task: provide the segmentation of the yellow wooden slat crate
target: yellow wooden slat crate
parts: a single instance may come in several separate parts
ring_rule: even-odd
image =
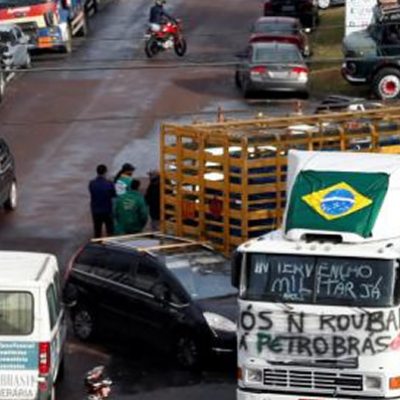
[[[218,249],[228,253],[241,242],[280,226],[286,202],[285,189],[287,166],[287,153],[291,149],[331,151],[355,151],[400,153],[400,107],[387,107],[374,110],[302,116],[282,117],[214,123],[198,123],[190,125],[163,124],[161,131],[160,145],[161,201],[161,230],[172,234],[189,236],[201,240],[208,240],[214,243]]]

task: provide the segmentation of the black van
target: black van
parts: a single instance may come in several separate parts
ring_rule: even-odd
[[[11,211],[16,209],[18,200],[17,187],[14,158],[7,144],[4,139],[0,138],[0,206],[3,206],[6,211]]]
[[[214,353],[234,353],[236,346],[236,290],[230,283],[230,264],[228,259],[205,244],[157,233],[124,236],[104,239],[95,239],[83,246],[71,260],[67,273],[65,296],[72,305],[71,312],[72,325],[75,335],[82,340],[87,340],[103,330],[112,331],[118,338],[124,335],[129,338],[136,337],[160,349],[168,349],[171,356],[183,366],[190,367],[198,365],[208,356]]]

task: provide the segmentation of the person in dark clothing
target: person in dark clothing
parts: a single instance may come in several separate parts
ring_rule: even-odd
[[[97,177],[89,182],[89,187],[90,199],[90,204],[93,222],[94,232],[94,237],[98,238],[102,236],[102,228],[104,224],[108,236],[113,235],[114,231],[113,217],[112,210],[113,212],[112,200],[115,195],[115,191],[114,184],[107,179],[107,167],[102,164],[97,166],[96,173],[97,171]]]
[[[175,18],[174,18],[167,13],[164,9],[165,0],[156,0],[154,5],[151,7],[149,20],[150,26],[153,31],[159,31],[161,27],[162,24],[169,20],[169,21],[176,22]]]
[[[155,170],[148,173],[150,181],[146,191],[145,198],[147,204],[149,209],[149,213],[151,218],[151,228],[154,232],[159,230],[160,216],[160,176],[158,171]]]

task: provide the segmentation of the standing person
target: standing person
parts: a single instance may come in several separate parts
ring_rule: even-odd
[[[148,217],[148,210],[143,195],[138,190],[140,186],[140,181],[136,179],[132,179],[130,187],[125,194],[118,196],[115,202],[116,233],[121,234],[132,234],[141,232],[146,224]]]
[[[132,179],[133,172],[135,171],[135,167],[131,164],[129,163],[125,163],[121,168],[117,174],[114,179],[115,188],[117,196],[119,196],[125,193],[130,186]]]
[[[158,231],[160,223],[160,176],[159,171],[153,170],[148,172],[149,177],[150,181],[145,195],[145,199],[149,209],[149,213],[151,218],[151,227],[152,231]]]
[[[114,234],[114,228],[112,210],[112,200],[115,195],[115,191],[113,183],[107,179],[107,168],[105,164],[101,164],[96,167],[97,176],[95,179],[91,180],[88,187],[91,199],[90,202],[91,212],[93,221],[94,237],[97,238],[102,236],[102,228],[104,223],[106,229],[107,235],[110,236]]]

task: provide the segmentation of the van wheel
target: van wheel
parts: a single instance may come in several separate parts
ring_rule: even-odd
[[[79,307],[73,314],[72,319],[73,329],[75,336],[79,338],[80,340],[85,341],[90,339],[94,336],[95,328],[95,323],[93,314],[89,308],[85,307]]]
[[[197,342],[193,336],[187,333],[183,333],[178,336],[176,340],[175,347],[175,354],[176,360],[180,366],[186,368],[193,369],[200,366],[201,356],[200,349]]]
[[[57,375],[56,381],[59,382],[63,380],[65,373],[65,357],[64,355],[60,363]]]
[[[10,211],[16,210],[18,201],[18,196],[17,185],[15,179],[11,184],[9,192],[8,197],[4,205],[5,210]]]
[[[48,400],[55,400],[56,398],[55,389],[55,385],[53,384],[51,391],[51,392],[48,398],[50,399]]]

